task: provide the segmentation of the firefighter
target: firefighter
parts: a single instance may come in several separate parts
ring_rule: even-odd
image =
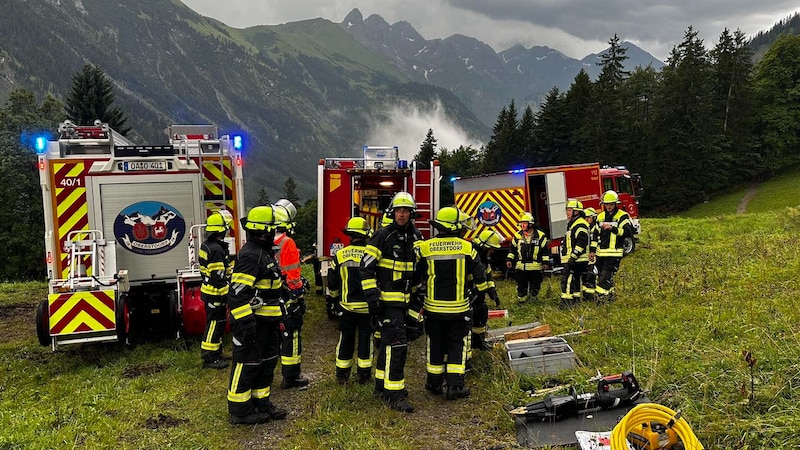
[[[589,225],[590,246],[589,261],[582,285],[583,294],[585,299],[590,300],[594,300],[596,296],[595,292],[597,272],[594,255],[597,245],[597,237],[599,234],[599,228],[597,224],[597,212],[593,207],[584,208],[584,216]]]
[[[523,212],[520,217],[518,224],[520,229],[515,235],[512,241],[510,250],[507,257],[506,265],[508,269],[515,268],[515,279],[517,286],[518,301],[521,305],[529,299],[536,300],[543,280],[543,270],[549,268],[550,262],[548,251],[548,240],[544,233],[535,227],[532,214],[528,212]]]
[[[232,217],[228,211],[217,211],[210,215],[206,224],[206,240],[201,244],[198,256],[202,282],[200,291],[206,314],[206,324],[201,345],[201,356],[204,368],[223,369],[228,367],[228,362],[222,357],[222,339],[226,324],[227,295],[229,290],[228,279],[232,265],[230,261],[228,244],[224,240],[227,233],[231,228]]]
[[[486,269],[487,292],[489,296],[494,302],[496,307],[500,308],[500,300],[497,294],[490,263],[492,255],[495,250],[500,248],[504,238],[494,231],[489,229],[485,229],[473,240],[473,244],[482,264]],[[468,361],[472,355],[472,349],[479,349],[483,350],[488,349],[485,337],[488,327],[488,307],[485,300],[486,295],[477,291],[472,284],[470,296],[472,311],[472,326],[470,344],[467,354]]]
[[[566,213],[568,221],[568,228],[561,245],[561,256],[563,263],[563,268],[561,282],[561,306],[567,306],[579,302],[582,294],[581,287],[581,281],[587,267],[589,259],[588,251],[590,242],[588,222],[583,217],[583,206],[581,202],[575,199],[568,199],[566,206]]]
[[[625,238],[632,236],[633,230],[630,218],[626,212],[618,208],[619,200],[618,194],[612,190],[608,190],[603,194],[601,203],[602,211],[598,214],[597,221],[599,230],[596,250],[590,257],[594,257],[598,273],[596,291],[599,301],[611,301],[614,296],[614,287],[613,280],[614,274],[618,271],[620,262],[623,256],[623,243]]]
[[[306,390],[310,381],[301,374],[302,346],[302,339],[301,334],[304,314],[306,310],[305,299],[306,288],[301,272],[300,253],[294,240],[290,235],[294,226],[293,220],[296,215],[296,208],[289,200],[281,199],[273,205],[276,230],[274,237],[275,257],[279,264],[284,280],[284,286],[287,299],[285,305],[287,315],[286,328],[287,335],[281,345],[281,366],[282,378],[281,389],[297,388]]]
[[[425,389],[436,395],[442,395],[445,380],[447,386],[446,399],[451,400],[470,396],[469,388],[464,386],[466,358],[471,328],[471,310],[467,290],[469,286],[468,275],[472,276],[474,287],[481,293],[487,292],[486,270],[472,244],[462,238],[468,229],[474,229],[473,219],[453,205],[439,209],[434,220],[428,220],[437,231],[437,237],[417,243],[418,261],[416,271],[426,287],[426,295],[424,303],[425,326],[427,337],[427,376]]]
[[[274,405],[270,400],[270,389],[278,360],[285,321],[285,310],[281,296],[283,285],[280,268],[274,258],[273,243],[275,228],[272,206],[256,206],[241,221],[248,240],[239,252],[231,278],[230,292],[228,297],[229,315],[233,325],[233,360],[227,397],[230,422],[234,424],[253,424],[286,418],[286,411]]]
[[[331,261],[327,276],[330,290],[341,310],[339,321],[339,339],[337,347],[336,366],[335,374],[338,382],[343,385],[348,381],[353,363],[353,356],[356,346],[356,337],[358,337],[357,366],[356,375],[358,384],[365,384],[371,381],[371,373],[373,352],[372,329],[370,322],[370,308],[364,297],[359,270],[365,251],[367,241],[372,235],[372,231],[365,219],[361,217],[353,217],[348,222],[343,232],[351,238],[350,245],[336,252]],[[371,310],[376,310],[376,304]]]
[[[378,328],[380,339],[375,374],[375,396],[385,401],[389,407],[395,410],[409,413],[415,409],[408,400],[408,394],[405,388],[404,368],[407,356],[408,336],[406,328],[406,318],[412,291],[415,263],[414,243],[420,239],[420,234],[413,225],[412,218],[416,210],[416,205],[412,196],[407,192],[399,192],[393,196],[388,209],[394,220],[391,224],[378,230],[368,243],[360,267],[360,274],[366,301],[370,309],[370,314],[379,318]]]

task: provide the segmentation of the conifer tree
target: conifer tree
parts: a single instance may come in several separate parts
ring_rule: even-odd
[[[81,71],[74,75],[72,79],[72,88],[66,98],[66,112],[68,117],[78,125],[92,125],[96,119],[106,123],[113,129],[123,135],[127,135],[131,128],[124,125],[127,119],[121,109],[112,106],[116,98],[113,89],[113,83],[97,65],[86,64]]]
[[[296,191],[297,189],[297,185],[294,179],[290,176],[291,177],[287,177],[284,183],[284,198],[292,202],[296,207],[299,203],[299,197]]]
[[[432,160],[436,158],[436,153],[437,141],[434,136],[433,131],[430,127],[423,142],[420,147],[420,151],[415,155],[414,159],[420,168],[428,168]]]

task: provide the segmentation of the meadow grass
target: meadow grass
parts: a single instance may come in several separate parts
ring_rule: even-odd
[[[637,251],[624,259],[616,278],[617,300],[607,304],[582,303],[570,309],[558,308],[558,279],[546,278],[538,303],[516,305],[513,281],[496,280],[509,318],[491,321],[492,328],[537,321],[550,325],[555,335],[585,329],[587,333],[566,338],[580,361],[579,367],[551,377],[520,375],[509,368],[502,348],[476,353],[473,370],[466,377],[474,395],[468,399],[452,402],[425,393],[425,339],[410,345],[406,377],[411,400],[418,410],[409,416],[391,411],[372,397],[372,385],[337,385],[333,376],[336,323],[325,318],[323,299],[312,295],[305,330],[304,372],[312,379],[312,388],[302,392],[272,389],[275,402],[290,409],[289,420],[242,428],[228,425],[225,396],[228,371],[200,370],[198,339],[173,340],[128,347],[116,345],[69,345],[54,353],[37,343],[33,326],[35,307],[46,291],[43,283],[0,284],[0,323],[12,338],[0,344],[0,449],[33,448],[367,448],[390,449],[425,448],[512,448],[516,441],[513,422],[505,410],[532,401],[526,392],[555,384],[572,384],[581,392],[595,388],[589,380],[598,370],[604,375],[633,370],[651,400],[682,412],[705,448],[744,449],[787,449],[800,447],[798,404],[800,400],[800,313],[795,303],[800,294],[800,208],[788,206],[755,213],[714,215],[701,218],[642,219],[643,233]],[[789,182],[786,188],[763,188],[788,204],[798,198]],[[757,359],[751,370],[743,355],[747,352]]]

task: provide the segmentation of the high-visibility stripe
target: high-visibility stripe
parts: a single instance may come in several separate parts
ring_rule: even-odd
[[[252,397],[258,399],[264,399],[269,397],[270,395],[270,387],[268,386],[269,387],[258,389],[253,389],[251,390],[252,394]]]
[[[241,393],[237,393],[239,383],[244,366],[244,363],[236,363],[231,379],[231,383],[228,391],[227,398],[228,401],[236,403],[244,403],[250,401],[251,397],[251,389]]]
[[[114,330],[116,326],[115,321],[115,290],[106,291],[89,291],[60,294],[51,294],[48,296],[50,335],[96,331]]]
[[[234,320],[238,320],[252,314],[253,313],[252,308],[250,304],[245,304],[230,311],[231,315],[233,316]]]
[[[242,284],[249,287],[253,287],[255,282],[255,276],[240,272],[236,272],[232,274],[231,281],[232,284],[237,283]]]
[[[55,208],[54,215],[54,224],[59,244],[58,248],[61,256],[58,260],[57,272],[63,278],[67,278],[69,274],[69,255],[68,251],[63,251],[68,234],[73,231],[89,230],[88,213],[88,207],[86,197],[85,177],[92,161],[62,161],[52,163],[51,169],[54,192],[53,196]],[[91,274],[90,262],[88,257],[83,257],[82,261],[86,268],[86,273]]]
[[[254,312],[256,316],[269,317],[280,317],[284,314],[279,306],[266,305],[259,308]]]

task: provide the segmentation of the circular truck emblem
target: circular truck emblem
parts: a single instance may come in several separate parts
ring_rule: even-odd
[[[490,200],[488,200],[478,205],[478,212],[477,216],[480,223],[486,226],[494,226],[502,219],[502,210],[500,205]]]
[[[118,242],[127,250],[137,254],[152,255],[163,253],[169,251],[182,241],[186,228],[185,220],[175,208],[168,204],[155,201],[146,201],[129,205],[119,213],[114,223],[114,234]]]

